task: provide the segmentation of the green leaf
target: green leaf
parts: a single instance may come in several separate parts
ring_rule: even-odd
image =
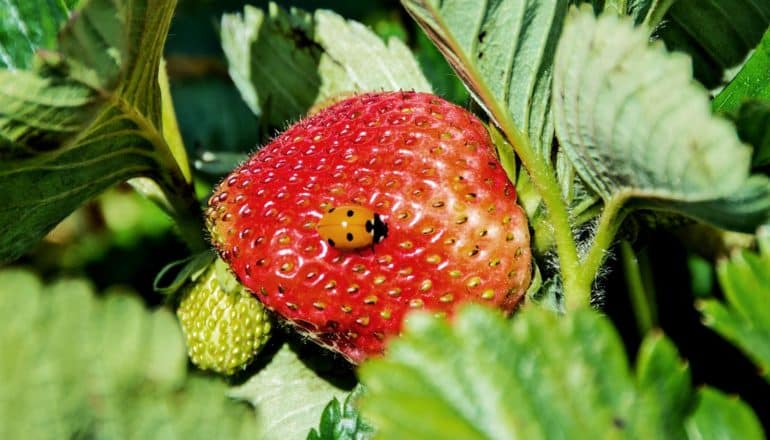
[[[597,8],[595,4],[599,2],[594,2],[594,11],[598,14],[598,9],[622,16],[630,16],[636,25],[643,24],[650,30],[655,28],[660,22],[667,11],[676,0],[606,0],[602,8]]]
[[[296,9],[286,12],[271,2],[267,13],[248,5],[242,14],[224,14],[221,24],[222,45],[229,64],[230,75],[247,103],[254,113],[263,116],[263,122],[277,127],[306,113],[309,107],[345,92],[411,89],[430,92],[430,86],[408,48],[394,36],[386,44],[375,34],[360,23],[349,21],[330,11],[320,10],[312,14]]]
[[[392,90],[412,90],[426,92],[431,92],[431,86],[421,71],[419,65],[408,47],[399,38],[391,37],[385,45],[375,34],[360,23],[344,18],[328,10],[319,10],[314,14],[315,26],[314,40],[322,47],[326,56],[321,58],[319,66],[322,82],[319,99],[326,99],[344,92],[354,92]]]
[[[712,109],[727,114],[734,118],[741,139],[754,147],[752,165],[759,166],[770,164],[770,85],[766,79],[770,70],[770,29],[768,29],[761,41],[736,76],[715,98],[712,103]]]
[[[628,6],[629,15],[634,18],[635,24],[644,24],[649,29],[653,29],[658,26],[669,9],[677,0],[630,0]]]
[[[744,102],[740,107],[736,119],[736,124],[739,135],[743,141],[753,146],[754,148],[752,159],[752,166],[759,167],[770,165],[770,99],[766,100],[751,100]],[[768,71],[770,71],[770,64],[768,64]]]
[[[750,98],[765,100],[770,100],[770,84],[768,80],[768,71],[770,71],[770,29],[769,29],[736,76],[714,99],[712,106],[716,111],[731,113],[737,112],[742,103]]]
[[[760,40],[770,24],[770,2],[762,0],[677,0],[671,7],[665,17],[661,26],[657,29],[657,33],[671,50],[682,51],[691,56],[696,77],[708,87],[718,86],[722,81],[726,69],[739,65]]]
[[[345,391],[318,376],[316,372],[308,367],[287,344],[278,351],[268,365],[243,384],[230,390],[229,396],[252,404],[256,410],[256,418],[262,434],[257,438],[272,439],[293,439],[304,438],[319,419],[327,403],[334,398],[341,399]]]
[[[500,127],[509,126],[511,120],[518,131],[528,135],[531,144],[549,161],[553,135],[550,102],[552,61],[567,7],[567,0],[524,1],[496,0],[480,4],[473,0],[445,2],[433,0],[403,0],[402,4],[438,47],[469,89],[476,100]]]
[[[206,151],[237,152],[248,158],[245,154],[252,151],[260,142],[259,121],[245,103],[240,94],[227,77],[206,77],[175,82],[170,89],[178,118],[181,132],[192,158],[205,161]],[[239,162],[217,174],[217,178],[222,178],[236,167]]]
[[[752,410],[748,405],[736,397],[730,397],[710,387],[704,387],[698,393],[699,403],[694,413],[687,423],[687,438],[694,440],[714,440],[725,439],[760,440],[765,439],[761,424]]]
[[[711,115],[707,92],[693,82],[687,57],[668,53],[658,44],[649,46],[647,33],[642,29],[633,27],[632,21],[609,14],[596,18],[591,10],[583,8],[570,14],[557,54],[554,77],[554,113],[557,134],[562,148],[584,181],[607,202],[634,200],[637,206],[676,211],[708,221],[721,227],[752,231],[770,214],[770,185],[767,181],[747,180],[751,150],[741,144],[730,123]],[[734,219],[737,208],[750,218]]]
[[[16,258],[79,205],[115,183],[142,175],[156,178],[164,189],[173,194],[190,194],[190,176],[186,158],[164,140],[158,71],[162,49],[175,4],[174,0],[92,0],[85,1],[59,36],[58,51],[41,52],[34,70],[0,70],[0,186],[4,189],[0,215],[0,263]],[[189,209],[188,205],[171,200],[172,208]]]
[[[210,250],[206,250],[167,264],[156,276],[153,282],[153,290],[158,293],[166,296],[173,295],[177,292],[190,280],[194,280],[211,264],[215,261],[216,255]]]
[[[658,419],[662,429],[669,436],[675,438],[684,438],[685,434],[682,422],[690,412],[692,403],[691,376],[687,364],[680,359],[676,349],[672,342],[664,337],[662,333],[654,333],[643,340],[637,358],[637,377],[638,385],[649,402],[648,410],[658,412],[653,416]]]
[[[702,220],[713,225],[730,230],[750,233],[756,230],[757,226],[767,223],[770,219],[770,178],[763,175],[752,175],[743,185],[732,193],[715,199],[702,201],[667,201],[660,203],[653,201],[648,201],[650,207],[669,210]]]
[[[469,100],[469,94],[467,90],[445,58],[428,37],[422,29],[417,29],[413,49],[422,69],[425,74],[435,93],[443,97],[449,101],[459,104],[466,104]]]
[[[7,269],[0,272],[0,345],[4,348],[0,361],[0,395],[14,397],[0,399],[0,438],[255,438],[256,429],[248,408],[225,398],[226,385],[216,380],[187,376],[184,341],[174,316],[166,309],[147,310],[134,295],[107,292],[101,297],[96,295],[91,285],[83,280],[61,280],[45,287],[30,271]]]
[[[70,12],[80,0],[53,0],[41,1],[19,0],[0,0],[0,68],[12,68],[25,69],[31,66],[34,52],[39,49],[55,49],[57,33],[68,17]]]
[[[333,440],[342,439],[346,440],[350,439],[363,440],[373,438],[375,432],[374,428],[361,419],[361,417],[355,405],[363,394],[365,389],[359,384],[346,398],[343,405],[335,398],[327,404],[321,416],[320,426],[317,432],[315,428],[308,434],[307,440]]]
[[[360,367],[359,374],[367,390],[361,401],[362,415],[377,427],[379,439],[412,438],[416,439],[445,438],[459,439],[518,438],[679,438],[683,425],[682,410],[689,398],[689,378],[671,344],[660,339],[645,343],[636,380],[632,377],[620,339],[608,319],[591,310],[579,309],[564,317],[536,308],[524,309],[509,322],[494,311],[476,306],[462,310],[450,326],[447,322],[424,315],[410,315],[404,336],[392,342],[386,357],[367,362]],[[673,377],[657,377],[661,370]]]
[[[698,306],[704,316],[705,324],[712,328],[725,338],[737,346],[759,365],[765,378],[770,382],[770,308],[766,307],[770,299],[770,232],[764,228],[759,236],[762,250],[760,254],[747,251],[736,252],[729,260],[720,262],[717,269],[718,279],[726,297],[727,303],[712,299],[699,302]]]

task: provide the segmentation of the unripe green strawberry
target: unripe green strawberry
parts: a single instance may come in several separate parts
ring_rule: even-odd
[[[269,338],[271,328],[270,317],[262,304],[254,298],[247,289],[240,285],[221,260],[217,259],[216,263],[210,265],[193,283],[184,294],[177,312],[187,343],[189,357],[199,368],[229,375],[246,366],[266,343]]]
[[[469,112],[433,95],[409,91],[363,94],[337,102],[288,128],[221,182],[208,202],[207,222],[214,245],[240,279],[266,305],[310,337],[357,363],[384,350],[387,338],[400,333],[405,315],[411,310],[425,310],[450,317],[463,302],[480,302],[510,312],[521,300],[530,281],[531,263],[528,226],[524,212],[516,203],[516,193],[496,157],[490,137],[482,123]]]

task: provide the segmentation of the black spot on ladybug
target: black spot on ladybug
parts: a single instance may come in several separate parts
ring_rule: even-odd
[[[346,214],[348,218],[349,217],[353,217],[354,215],[354,211],[352,210],[348,210]]]
[[[374,226],[371,220],[367,220],[365,224],[365,229],[367,233],[371,233],[374,227]]]
[[[350,242],[353,241],[354,237],[352,233],[348,232],[346,235],[346,240]]]
[[[330,238],[326,241],[328,241],[328,243],[331,247],[335,247],[335,242]]]
[[[329,213],[331,213],[335,211],[335,208],[333,207],[329,209],[328,212]]]

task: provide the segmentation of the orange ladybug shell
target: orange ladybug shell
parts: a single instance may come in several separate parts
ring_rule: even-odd
[[[378,214],[365,207],[357,205],[341,205],[329,209],[320,220],[317,226],[317,230],[321,237],[333,248],[343,250],[353,250],[371,246],[378,243],[387,236],[387,227]]]

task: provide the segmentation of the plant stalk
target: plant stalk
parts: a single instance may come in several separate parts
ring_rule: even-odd
[[[606,202],[598,223],[590,248],[582,260],[576,282],[579,286],[581,292],[588,291],[588,298],[573,298],[567,297],[567,303],[568,307],[576,302],[582,303],[586,300],[590,305],[590,294],[593,283],[605,258],[608,250],[620,226],[625,215],[622,208],[627,198],[624,194],[618,194]]]
[[[653,328],[657,326],[657,320],[654,293],[649,289],[649,284],[645,283],[645,279],[650,281],[649,264],[645,256],[637,255],[628,241],[622,240],[620,243],[620,252],[627,284],[629,289],[631,302],[637,325],[640,337],[645,337]]]
[[[193,254],[210,248],[204,238],[205,227],[201,210],[195,195],[192,180],[177,125],[166,124],[162,134],[155,125],[128,103],[120,95],[115,95],[115,103],[140,129],[144,138],[152,144],[155,156],[161,166],[158,175],[151,176],[152,182],[142,179],[132,179],[131,185],[166,212],[174,221],[182,238]],[[172,148],[167,139],[175,143]]]
[[[564,292],[567,299],[567,310],[572,310],[590,305],[590,283],[587,287],[579,282],[580,263],[566,205],[561,196],[561,190],[553,170],[533,149],[527,137],[523,135],[505,118],[501,118],[501,128],[515,149],[523,165],[529,174],[531,182],[541,197],[546,208],[546,214],[550,223],[561,269]]]

